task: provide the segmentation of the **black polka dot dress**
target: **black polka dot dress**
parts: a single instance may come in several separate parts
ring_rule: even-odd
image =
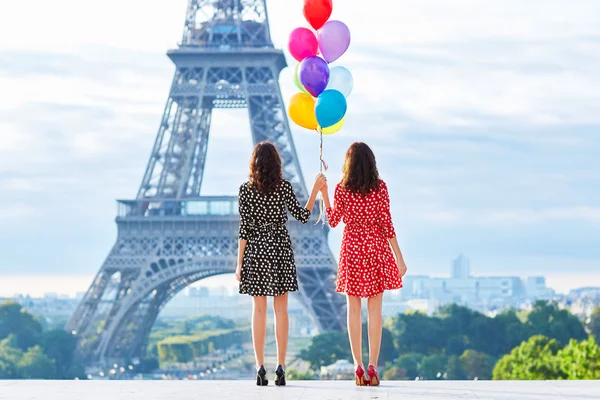
[[[276,191],[268,195],[261,194],[247,182],[241,185],[239,193],[239,210],[240,218],[239,239],[246,239],[247,243],[243,257],[239,293],[254,296],[278,296],[298,289],[294,256],[290,237],[286,227],[287,217],[287,210],[300,222],[305,223],[309,220],[311,212],[299,204],[292,186],[288,181],[284,180]]]

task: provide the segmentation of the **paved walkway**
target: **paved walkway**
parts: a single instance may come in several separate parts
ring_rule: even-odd
[[[0,399],[5,400],[201,400],[215,400],[342,400],[407,400],[411,399],[428,400],[476,399],[483,400],[600,400],[600,381],[403,381],[385,382],[381,387],[356,387],[352,381],[290,381],[286,387],[274,387],[271,381],[268,387],[256,387],[252,381],[4,381],[0,380]]]

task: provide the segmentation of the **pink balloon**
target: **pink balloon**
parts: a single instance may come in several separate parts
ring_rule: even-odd
[[[328,22],[318,31],[318,40],[320,52],[325,60],[329,63],[333,62],[342,56],[346,52],[350,45],[351,37],[349,29],[342,21],[333,20]]]
[[[318,49],[318,42],[314,33],[307,28],[301,27],[295,29],[290,33],[288,47],[291,54],[298,62],[302,61],[305,57],[316,56]]]

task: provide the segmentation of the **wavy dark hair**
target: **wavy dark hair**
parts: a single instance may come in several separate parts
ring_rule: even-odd
[[[279,153],[273,144],[267,141],[263,141],[255,146],[250,163],[250,170],[249,179],[250,185],[256,189],[259,193],[267,195],[273,193],[279,186],[283,180],[282,163]]]
[[[364,196],[373,190],[379,190],[380,179],[376,164],[376,160],[374,154],[368,145],[362,142],[355,142],[349,148],[346,153],[343,169],[342,187],[353,193],[359,193]]]

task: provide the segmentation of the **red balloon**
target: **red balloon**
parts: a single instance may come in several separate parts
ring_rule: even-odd
[[[303,13],[306,19],[312,27],[316,30],[320,29],[327,21],[331,15],[333,6],[332,0],[304,0]]]

